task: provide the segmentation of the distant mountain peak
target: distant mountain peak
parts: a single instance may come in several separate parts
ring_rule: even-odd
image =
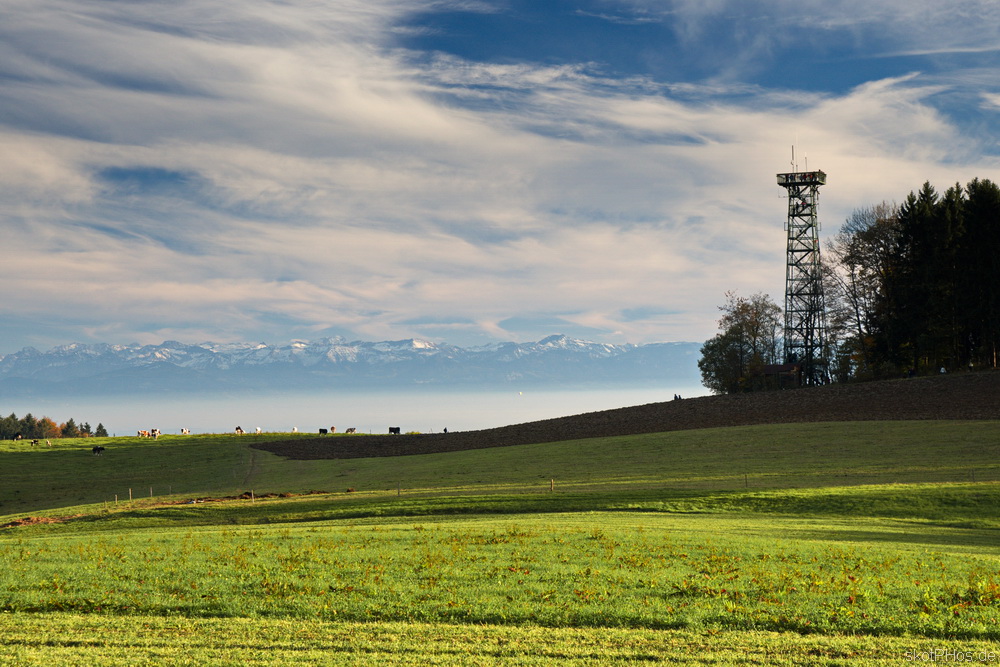
[[[271,389],[326,389],[356,387],[454,386],[511,384],[573,384],[603,382],[646,382],[659,379],[689,385],[698,383],[697,343],[653,344],[643,346],[596,343],[554,334],[534,343],[501,343],[467,349],[417,338],[375,342],[356,341],[348,343],[341,337],[310,341],[297,339],[284,344],[250,343],[217,343],[185,344],[170,340],[158,345],[121,345],[72,343],[41,352],[31,347],[0,358],[0,395],[42,395],[52,393],[189,392],[196,390],[232,392]]]

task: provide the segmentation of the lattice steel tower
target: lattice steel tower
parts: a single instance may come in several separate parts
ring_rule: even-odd
[[[799,366],[801,385],[824,385],[829,379],[826,343],[826,315],[822,279],[818,233],[817,208],[819,187],[826,183],[826,174],[820,170],[777,174],[777,183],[788,192],[787,243],[784,342],[785,362]]]

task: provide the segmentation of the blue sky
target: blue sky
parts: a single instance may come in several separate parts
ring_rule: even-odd
[[[927,180],[941,188],[976,177],[1000,179],[1000,3],[985,1],[591,0],[587,1],[373,0],[155,0],[97,3],[81,0],[5,0],[0,31],[0,215],[4,252],[0,353],[72,342],[283,341],[336,335],[371,340],[417,337],[463,345],[565,334],[606,342],[701,341],[713,335],[726,290],[769,293],[779,304],[783,294],[785,205],[773,175],[789,169],[793,143],[800,166],[829,173],[819,204],[824,234],[832,235],[853,209],[900,199]]]

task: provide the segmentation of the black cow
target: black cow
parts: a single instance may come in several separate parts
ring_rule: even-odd
[[[355,434],[356,432],[356,428],[354,427],[350,427],[349,429],[348,427],[345,431],[346,434]]]
[[[102,455],[105,450],[105,447],[101,446],[97,445],[99,446],[94,446],[92,449],[92,453],[93,455],[98,456]]]
[[[329,431],[325,428],[320,428],[319,430],[319,434],[322,435],[326,435],[328,432]]]
[[[389,434],[394,434],[399,435],[401,432],[401,428],[399,427],[389,427]]]

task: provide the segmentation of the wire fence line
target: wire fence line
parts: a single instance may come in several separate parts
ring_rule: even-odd
[[[256,501],[268,497],[313,494],[400,496],[404,495],[425,497],[449,495],[468,496],[562,493],[627,494],[633,492],[648,494],[662,493],[666,498],[674,492],[735,492],[926,484],[1000,484],[1000,465],[939,469],[912,469],[819,471],[812,473],[735,472],[727,475],[685,476],[664,479],[634,478],[601,479],[598,475],[590,479],[561,479],[557,476],[509,483],[472,483],[459,486],[430,487],[400,479],[394,482],[377,484],[370,488],[344,486],[351,483],[349,478],[337,477],[336,485],[325,489],[271,489],[266,484],[245,486],[234,485],[228,490],[212,493],[184,484],[153,485],[136,482],[109,493],[103,492],[98,502],[109,508],[136,505],[192,503],[223,499]]]

